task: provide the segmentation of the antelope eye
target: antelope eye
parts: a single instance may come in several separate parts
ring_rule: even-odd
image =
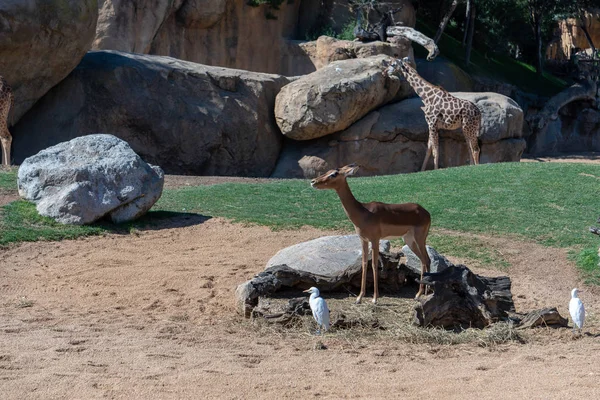
[[[332,173],[328,176],[334,178],[338,176],[338,172],[336,171]]]

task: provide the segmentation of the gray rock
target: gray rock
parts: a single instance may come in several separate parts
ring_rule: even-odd
[[[430,268],[429,272],[433,273],[442,272],[447,268],[454,265],[447,258],[440,254],[431,246],[427,245],[426,248],[431,261]],[[411,249],[407,245],[403,245],[402,251],[406,257],[406,267],[411,271],[419,278],[421,274],[421,261]]]
[[[77,65],[90,47],[94,38],[98,16],[97,0],[11,0],[7,1],[3,0],[0,4],[0,74],[7,80],[14,90],[15,103],[11,110],[11,121],[16,122],[50,89],[68,75]]]
[[[298,290],[315,286],[324,291],[333,290],[344,284],[358,289],[361,284],[362,245],[357,235],[348,235],[344,236],[328,236],[291,246],[278,252],[268,263],[266,268],[250,280],[241,284],[236,288],[235,295],[236,311],[249,318],[261,298],[272,296],[279,290],[294,288]],[[389,253],[390,245],[389,241],[385,240],[380,242],[379,287],[382,291],[396,292],[406,284],[406,276],[411,272],[400,263],[400,253]],[[367,275],[367,284],[372,288],[373,282],[371,260],[369,260]]]
[[[203,175],[267,176],[272,172],[280,152],[282,137],[275,123],[273,111],[276,93],[290,80],[281,76],[206,66],[164,57],[104,51],[88,53],[77,68],[68,77],[45,96],[13,130],[13,149],[16,162],[49,146],[89,133],[106,132],[125,140],[145,161],[161,166],[166,172]]]
[[[371,111],[394,99],[405,98],[410,92],[407,84],[383,75],[382,61],[386,60],[393,61],[392,57],[381,55],[373,57],[336,61],[283,87],[276,97],[275,108],[275,117],[282,134],[294,140],[306,140],[318,138],[345,129]]]
[[[294,245],[281,250],[267,262],[266,269],[284,265],[295,271],[313,276],[321,289],[330,289],[350,281],[354,275],[361,271],[362,259],[362,246],[360,238],[356,235],[346,235],[342,236],[327,236]],[[380,244],[380,251],[388,252],[390,248],[390,242],[384,239]]]
[[[303,56],[309,58],[312,69],[302,75],[313,72],[324,67],[332,62],[337,61],[358,58],[365,58],[384,54],[394,58],[402,58],[407,56],[414,57],[410,40],[400,37],[394,37],[393,43],[377,41],[363,43],[359,41],[340,40],[329,36],[320,36],[317,40],[306,42],[296,40]],[[293,61],[298,62],[302,59],[298,57]],[[288,70],[293,70],[291,66]]]
[[[474,92],[474,83],[471,77],[457,65],[445,58],[438,56],[434,60],[430,61],[423,59],[416,60],[417,71],[424,79],[433,84],[441,87],[450,92]]]
[[[535,130],[533,134],[527,138],[527,152],[532,155],[543,155],[574,152],[579,152],[600,151],[600,112],[589,106],[575,102],[563,107],[559,113],[557,118],[549,121],[542,129]]]
[[[162,170],[158,167],[147,164],[133,151],[127,143],[111,135],[97,134],[74,139],[46,149],[24,161],[18,170],[18,184],[19,194],[26,199],[36,203],[38,212],[42,215],[53,218],[60,223],[80,225],[90,223],[107,216],[114,222],[118,223],[132,220],[144,214],[158,200],[162,193],[164,178]]]
[[[422,102],[420,98],[412,98],[390,104],[368,114],[345,130],[323,138],[299,142],[286,140],[279,160],[272,177],[313,178],[330,169],[355,162],[360,165],[359,175],[363,176],[415,172],[420,170],[425,155],[428,136],[428,129],[422,109]],[[452,93],[459,97],[469,99],[479,105],[482,110],[482,128],[480,134],[480,145],[481,149],[480,162],[485,163],[519,161],[525,147],[525,140],[522,136],[523,113],[517,104],[509,98],[495,93]],[[462,131],[460,129],[453,131],[440,131],[440,167],[448,167],[468,164],[469,152]],[[433,168],[433,158],[429,163]]]

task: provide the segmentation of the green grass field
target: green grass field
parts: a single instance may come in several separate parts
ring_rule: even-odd
[[[598,190],[600,183],[600,166],[583,164],[539,163],[503,163],[481,165],[477,167],[459,167],[421,173],[349,179],[349,183],[356,197],[363,202],[376,200],[391,203],[418,202],[432,213],[433,227],[430,243],[442,252],[449,248],[454,254],[478,258],[499,267],[506,266],[508,262],[474,239],[468,240],[436,233],[435,229],[440,229],[488,235],[500,235],[570,250],[589,282],[600,283],[597,252],[599,239],[588,232],[588,227],[594,224],[600,213]],[[117,230],[140,229],[154,220],[167,218],[174,213],[195,213],[228,218],[238,222],[265,225],[277,229],[295,229],[307,225],[319,228],[352,231],[352,226],[345,215],[335,192],[313,190],[307,180],[283,180],[265,184],[226,184],[165,190],[162,197],[149,214],[139,222],[125,226],[116,226],[106,223],[83,227],[66,227],[37,215],[34,206],[24,201],[13,202],[3,208],[0,224],[0,244],[24,241],[45,240],[56,240]],[[0,176],[0,185],[7,189],[14,184],[14,173],[2,172]]]

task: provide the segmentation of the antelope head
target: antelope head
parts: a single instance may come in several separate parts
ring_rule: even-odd
[[[340,184],[346,180],[346,177],[353,175],[360,168],[355,164],[351,164],[343,167],[337,168],[329,171],[323,174],[316,178],[311,180],[311,186],[317,189],[336,189]]]

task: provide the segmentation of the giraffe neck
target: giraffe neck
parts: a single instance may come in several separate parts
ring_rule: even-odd
[[[361,225],[361,221],[363,216],[367,210],[365,208],[353,195],[345,179],[340,186],[335,189],[342,203],[342,205],[346,214],[353,224],[358,227]]]
[[[435,93],[439,92],[440,89],[425,80],[412,68],[408,67],[408,72],[404,73],[404,75],[410,85],[415,91],[417,94],[423,101],[425,103],[434,97]]]

